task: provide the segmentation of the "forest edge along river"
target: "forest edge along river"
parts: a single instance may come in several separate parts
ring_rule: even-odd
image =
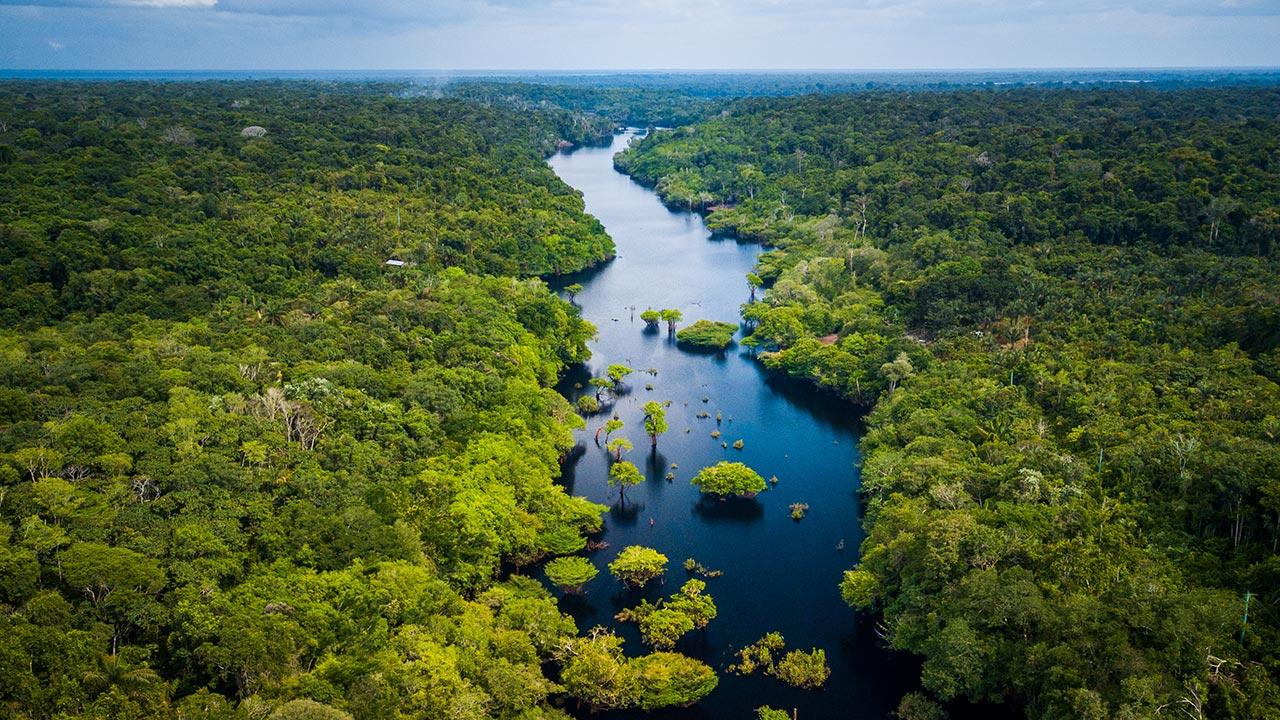
[[[917,687],[918,667],[911,658],[882,649],[869,619],[860,620],[841,600],[837,587],[843,571],[855,564],[861,536],[858,489],[858,415],[852,406],[802,383],[768,372],[738,342],[721,352],[690,352],[677,346],[664,323],[655,328],[639,319],[645,309],[677,308],[683,312],[682,327],[701,319],[739,323],[741,305],[751,298],[745,275],[753,268],[761,246],[710,233],[699,214],[668,209],[654,193],[616,170],[612,158],[639,134],[632,129],[615,135],[608,146],[570,148],[548,160],[559,177],[583,194],[587,212],[600,220],[617,245],[617,258],[594,268],[554,280],[555,290],[581,283],[574,300],[598,331],[589,364],[569,371],[559,387],[571,401],[596,391],[587,383],[614,362],[635,368],[618,397],[586,417],[588,427],[576,433],[577,448],[564,465],[563,482],[569,491],[609,507],[602,539],[609,545],[588,555],[601,572],[577,594],[561,595],[561,607],[575,617],[582,631],[601,624],[624,636],[629,656],[645,652],[636,624],[615,621],[615,614],[646,599],[653,602],[678,590],[689,575],[682,566],[687,557],[722,574],[705,580],[719,612],[706,628],[687,634],[675,649],[710,664],[720,674],[719,688],[693,708],[656,712],[657,717],[751,718],[762,704],[797,713],[800,718],[887,718],[903,694]],[[832,672],[823,690],[800,690],[758,673],[744,678],[727,672],[738,651],[772,630],[783,634],[788,649],[823,649]],[[689,481],[699,470],[723,460],[741,462],[777,482],[754,498],[719,501],[701,495]],[[652,546],[670,559],[664,582],[628,591],[605,568],[621,549],[633,545]],[[611,437],[628,437],[635,448],[624,457],[640,467],[645,480],[625,492],[625,503],[607,481],[611,454],[595,439],[602,422],[616,414],[626,424]],[[643,404],[668,401],[668,429],[653,448],[643,426]],[[799,522],[790,516],[792,503],[808,503],[808,513]]]

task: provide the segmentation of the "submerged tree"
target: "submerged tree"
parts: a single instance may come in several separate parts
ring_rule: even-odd
[[[737,495],[750,498],[767,487],[766,482],[762,476],[743,463],[722,461],[713,466],[704,468],[692,478],[691,483],[699,488],[702,493],[723,496]]]
[[[545,570],[548,579],[555,585],[567,593],[576,593],[581,591],[582,586],[597,576],[599,571],[588,559],[578,556],[569,556],[554,559],[547,563]]]
[[[676,324],[683,318],[683,314],[679,309],[669,308],[663,309],[660,313],[661,319],[667,323],[669,334],[674,334],[676,330]]]
[[[641,319],[645,322],[648,327],[652,328],[656,328],[662,318],[661,311],[650,308],[643,311],[640,315]]]
[[[621,461],[623,452],[630,452],[633,448],[632,442],[627,438],[623,437],[619,437],[609,441],[606,445],[606,449],[613,454],[615,461]]]
[[[584,289],[583,285],[579,283],[574,283],[565,287],[564,290],[569,297],[569,301],[572,302],[576,299],[576,295]]]
[[[614,463],[609,470],[608,481],[609,485],[618,487],[620,502],[625,502],[625,488],[639,484],[643,481],[643,475],[633,463],[626,461],[620,461]]]
[[[624,364],[614,363],[607,366],[606,374],[613,383],[615,389],[622,384],[626,377],[633,373],[634,369]]]
[[[656,447],[659,435],[667,432],[668,426],[665,417],[666,404],[655,401],[649,401],[643,406],[645,431],[650,437],[652,447]]]
[[[635,545],[624,548],[608,566],[611,573],[629,587],[638,588],[643,586],[664,573],[668,560],[667,556],[651,548]]]

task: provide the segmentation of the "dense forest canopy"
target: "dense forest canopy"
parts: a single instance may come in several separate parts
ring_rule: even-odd
[[[743,312],[763,362],[873,407],[863,449],[868,538],[840,590],[853,606],[881,611],[888,643],[923,656],[922,683],[935,697],[1016,702],[1033,718],[1171,717],[1259,718],[1280,716],[1280,348],[1280,91],[1272,87],[1171,90],[1132,89],[893,92],[739,101],[701,124],[653,134],[617,158],[618,167],[654,187],[672,206],[707,210],[711,227],[769,243],[750,284],[768,289]]]
[[[601,506],[567,495],[555,481],[580,419],[552,386],[566,365],[584,360],[593,328],[534,276],[582,268],[612,255],[612,242],[542,160],[559,142],[593,139],[610,124],[554,111],[524,115],[457,101],[392,96],[393,87],[288,83],[68,84],[0,83],[0,634],[0,716],[20,718],[523,718],[562,717],[571,698],[593,703],[592,672],[612,672],[620,706],[658,707],[692,702],[717,684],[708,666],[672,652],[618,660],[612,635],[582,636],[539,582],[499,571],[578,551],[601,525]]]
[[[397,97],[401,86],[276,83],[118,84],[1,83],[0,88],[0,166],[2,227],[3,311],[7,323],[53,320],[68,312],[135,311],[158,317],[182,317],[226,296],[294,298],[317,277],[367,280],[381,276],[383,262],[393,257],[430,268],[461,267],[469,271],[529,275],[577,270],[609,257],[613,246],[598,224],[583,216],[581,199],[539,160],[561,140],[583,141],[609,132],[608,122],[557,111],[521,116],[468,103]]]

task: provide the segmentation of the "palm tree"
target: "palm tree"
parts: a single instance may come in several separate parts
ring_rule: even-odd
[[[140,700],[153,692],[157,685],[162,685],[163,681],[155,671],[146,666],[134,667],[121,660],[116,653],[101,655],[98,659],[96,668],[83,674],[82,681],[85,686],[101,693],[109,692],[113,689],[118,689],[122,695],[134,700]]]

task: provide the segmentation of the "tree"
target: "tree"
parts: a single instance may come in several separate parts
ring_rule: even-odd
[[[896,388],[899,382],[913,375],[914,369],[910,360],[905,352],[900,352],[897,356],[894,361],[881,365],[880,370],[881,374],[888,380],[888,393],[892,394]]]
[[[809,689],[817,689],[824,685],[831,672],[827,664],[824,650],[815,648],[808,652],[797,650],[790,651],[777,663],[774,675],[791,686]]]
[[[696,579],[687,580],[679,591],[666,601],[666,607],[686,615],[692,621],[694,628],[701,629],[706,627],[718,614],[718,610],[710,594],[705,593],[706,582]]]
[[[641,312],[640,316],[649,328],[656,328],[662,317],[661,312],[651,308],[649,308]]]
[[[567,593],[576,593],[581,591],[581,587],[598,575],[598,570],[588,559],[578,556],[569,556],[554,559],[547,563],[545,570],[548,579],[563,591]]]
[[[643,481],[643,476],[640,471],[633,463],[626,461],[617,461],[610,466],[608,479],[609,485],[618,487],[620,502],[625,502],[625,488],[639,484]]]
[[[573,283],[566,286],[564,289],[569,298],[570,303],[576,301],[576,295],[580,293],[585,287],[579,283]]]
[[[643,641],[658,649],[672,649],[680,638],[695,629],[703,629],[717,614],[717,609],[710,595],[704,594],[705,582],[695,579],[687,581],[677,593],[655,604],[643,599],[636,607],[623,610],[615,616],[617,620],[638,623]]]
[[[656,652],[630,661],[638,690],[637,706],[646,711],[667,707],[687,707],[697,702],[712,692],[718,686],[718,677],[712,668],[702,662],[678,653],[666,652]]]
[[[923,693],[914,692],[904,695],[894,713],[895,717],[901,720],[946,720],[947,714],[943,707]]]
[[[609,379],[613,382],[615,387],[620,386],[623,382],[625,378],[634,372],[634,369],[624,364],[613,363],[608,366],[606,372]]]
[[[616,384],[610,378],[604,377],[593,377],[587,382],[594,388],[594,395],[598,405],[601,400],[601,395],[606,391],[612,391]]]
[[[608,442],[610,435],[614,432],[625,428],[625,424],[619,417],[615,416],[606,421],[602,426],[605,433],[606,442]]]
[[[660,315],[661,319],[667,323],[669,334],[674,334],[676,330],[676,324],[683,318],[683,314],[679,309],[669,308],[661,310]]]
[[[651,446],[656,448],[659,435],[668,431],[668,425],[665,418],[665,404],[651,400],[643,405],[645,430],[651,439]]]
[[[268,716],[266,720],[352,720],[351,714],[328,705],[304,698],[300,698],[284,703]]]
[[[841,595],[843,600],[852,607],[860,609],[870,609],[874,603],[879,589],[879,583],[874,574],[861,568],[845,571],[840,586]]]
[[[691,483],[699,488],[702,493],[723,496],[736,495],[750,498],[766,488],[767,484],[763,477],[743,463],[722,461],[713,466],[702,469],[692,478]]]
[[[606,444],[606,448],[609,452],[613,453],[615,462],[621,462],[623,452],[630,452],[633,448],[633,444],[628,438],[622,437],[611,440]]]
[[[608,566],[611,573],[629,587],[638,588],[662,575],[665,571],[668,559],[665,555],[651,548],[635,545],[624,548]]]
[[[584,703],[593,711],[627,708],[638,702],[640,692],[633,669],[623,654],[621,638],[603,628],[596,627],[585,637],[575,639],[568,643],[562,661],[561,683],[566,693]]]

